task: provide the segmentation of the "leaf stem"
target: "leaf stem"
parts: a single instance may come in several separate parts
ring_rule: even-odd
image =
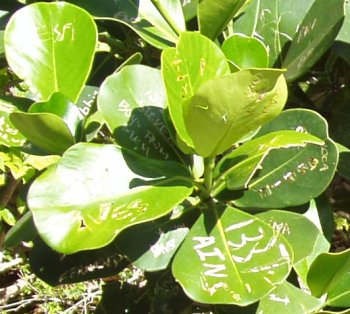
[[[174,32],[178,35],[182,32],[178,27],[174,21],[168,13],[164,6],[162,5],[160,0],[151,0],[152,3],[168,24]]]
[[[213,179],[212,173],[215,165],[215,157],[209,157],[204,159],[204,183],[203,181],[204,186],[204,190],[202,194],[201,195],[201,199],[206,200],[210,198],[211,198],[211,194]]]

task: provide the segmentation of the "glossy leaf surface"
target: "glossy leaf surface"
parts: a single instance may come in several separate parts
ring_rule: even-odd
[[[204,157],[214,156],[226,150],[247,133],[256,129],[261,125],[271,120],[281,112],[287,98],[287,88],[282,72],[283,71],[270,69],[252,69],[248,70],[244,70],[206,82],[196,91],[190,101],[185,104],[184,113],[185,125],[189,134],[192,139],[196,153]]]
[[[191,193],[192,189],[187,178],[181,176],[161,180],[147,185],[127,167],[121,151],[117,146],[81,143],[71,147],[62,157],[58,164],[50,168],[38,178],[31,186],[28,197],[28,204],[33,213],[34,221],[41,237],[53,248],[59,252],[66,253],[73,253],[81,250],[97,248],[104,246],[111,242],[117,234],[127,227],[154,219],[165,215],[176,205],[181,202]]]
[[[162,74],[165,86],[168,106],[171,118],[173,122],[178,135],[188,146],[193,146],[192,140],[187,131],[183,115],[184,105],[191,100],[192,96],[195,94],[202,84],[210,80],[231,73],[225,56],[219,47],[214,43],[205,37],[199,34],[187,32],[180,35],[179,41],[176,48],[170,48],[163,51],[162,56]]]
[[[31,92],[44,102],[54,92],[60,92],[64,94],[72,101],[76,101],[83,87],[91,68],[97,40],[97,31],[93,19],[87,12],[80,8],[64,2],[56,2],[54,3],[36,3],[23,8],[14,14],[7,25],[5,33],[5,47],[7,60],[10,66],[17,75],[24,80],[29,87]]]
[[[204,212],[193,226],[175,257],[172,270],[175,277],[180,283],[189,297],[197,302],[215,304],[237,304],[243,306],[253,303],[273,289],[275,285],[284,281],[290,270],[293,259],[293,254],[287,241],[283,238],[282,234],[277,232],[262,220],[234,208],[228,207],[213,208]],[[184,267],[184,265],[191,265],[191,267]]]

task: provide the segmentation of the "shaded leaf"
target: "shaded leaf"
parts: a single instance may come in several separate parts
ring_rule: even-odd
[[[299,27],[297,33],[293,39],[287,54],[283,62],[283,67],[287,68],[286,77],[287,81],[293,81],[309,70],[327,50],[332,44],[338,33],[341,28],[345,14],[344,9],[344,0],[330,0],[326,2],[322,0],[315,0]],[[328,15],[324,13],[328,11]]]
[[[258,218],[231,207],[217,207],[213,207],[203,213],[193,226],[175,257],[172,269],[174,276],[180,283],[189,297],[197,302],[215,304],[237,304],[242,306],[254,303],[267,293],[273,289],[275,285],[284,281],[290,270],[293,259],[293,254],[287,241],[283,238],[282,234],[277,232],[267,224]],[[191,267],[184,267],[184,265],[191,265]]]
[[[96,26],[92,18],[87,12],[80,8],[64,2],[57,2],[53,3],[35,3],[18,10],[11,18],[5,30],[5,46],[7,61],[14,72],[26,82],[32,92],[41,100],[46,100],[54,92],[61,92],[74,102],[76,101],[90,72],[97,40],[97,31]],[[81,47],[84,47],[83,54]]]

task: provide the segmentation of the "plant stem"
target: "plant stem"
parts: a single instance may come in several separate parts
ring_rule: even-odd
[[[158,11],[166,21],[173,31],[178,35],[181,33],[181,29],[178,28],[178,27],[167,11],[161,3],[161,1],[159,0],[151,0],[152,4],[156,7]]]
[[[212,175],[213,169],[215,165],[215,157],[209,157],[204,159],[204,183],[203,181],[204,187],[205,189],[201,195],[201,199],[206,200],[210,198],[211,198],[212,183],[213,181]]]

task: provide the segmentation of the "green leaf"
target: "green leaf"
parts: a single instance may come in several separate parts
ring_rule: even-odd
[[[56,92],[52,94],[47,102],[39,102],[35,103],[29,108],[28,113],[51,113],[61,118],[66,125],[69,129],[72,136],[76,137],[78,130],[79,132],[78,128],[81,122],[81,115],[77,106],[72,103],[66,96],[59,92]]]
[[[316,298],[297,288],[291,284],[287,282],[279,285],[271,292],[260,300],[258,309],[256,313],[277,313],[294,314],[299,313],[308,314],[315,313],[315,310],[319,309],[323,302]]]
[[[153,4],[151,0],[127,1],[109,1],[102,5],[94,0],[70,0],[69,2],[74,3],[84,8],[97,17],[97,20],[107,20],[120,23],[130,28],[138,34],[139,36],[152,45],[160,49],[163,49],[170,46],[177,41],[178,36],[166,20]],[[171,19],[179,30],[185,31],[185,23],[180,0],[164,0],[160,2]]]
[[[40,235],[48,245],[59,252],[68,254],[82,250],[103,247],[112,241],[116,235],[126,228],[139,223],[149,221],[165,215],[175,206],[191,194],[192,190],[189,178],[179,177],[165,178],[144,186],[132,187],[140,184],[141,178],[137,176],[127,168],[120,148],[113,145],[106,145],[81,143],[75,145],[65,152],[58,164],[51,167],[39,177],[35,181],[31,186],[28,195],[28,205],[33,213],[34,221]]]
[[[331,289],[330,290],[327,296],[327,303],[329,306],[338,307],[350,307],[350,272],[348,271],[342,276],[335,286]]]
[[[223,0],[219,1],[213,0],[203,0],[198,2],[198,13],[199,27],[201,34],[205,35],[211,39],[215,39],[224,29],[227,25],[246,3],[251,0]]]
[[[322,0],[315,0],[299,27],[297,33],[293,39],[285,59],[283,62],[283,67],[287,68],[286,77],[287,81],[293,81],[309,70],[327,50],[332,44],[342,26],[345,14],[344,9],[344,0],[330,0],[326,2]],[[328,11],[328,15],[324,13]]]
[[[325,145],[318,145],[310,144],[305,147],[284,149],[271,151],[261,164],[261,168],[258,173],[250,182],[247,190],[242,197],[234,201],[237,206],[248,207],[279,208],[300,205],[307,202],[321,194],[327,187],[334,175],[338,160],[338,153],[335,144],[328,137],[327,123],[320,115],[308,110],[301,110],[297,109],[284,111],[275,119],[261,128],[256,137],[279,130],[295,130],[302,132],[311,134],[325,140]]]
[[[197,33],[186,32],[181,34],[176,48],[170,48],[163,51],[161,59],[162,69],[162,74],[165,86],[170,115],[178,135],[188,146],[193,147],[192,140],[187,131],[183,115],[184,106],[204,83],[210,80],[231,73],[225,56],[219,47],[209,39]]]
[[[271,210],[255,215],[260,219],[268,223],[273,228],[284,236],[291,246],[294,253],[294,263],[296,263],[307,257],[312,251],[319,237],[323,236],[320,230],[309,220],[301,214],[285,211],[275,210]]]
[[[14,215],[9,209],[5,208],[0,210],[0,220],[4,222],[10,226],[14,226],[16,223],[16,219]]]
[[[49,247],[38,237],[34,241],[34,245],[30,252],[29,259],[31,270],[34,274],[52,286],[55,286],[108,277],[116,275],[126,267],[130,262],[123,256],[114,243],[112,243],[100,249],[81,252],[69,255],[65,255],[54,251]]]
[[[132,114],[133,109],[140,107],[153,106],[163,108],[165,107],[165,94],[162,82],[160,70],[142,65],[131,65],[123,68],[118,72],[113,74],[106,79],[101,86],[97,100],[98,108],[106,122],[110,131],[114,132],[116,128],[127,124]]]
[[[14,147],[23,146],[26,140],[25,138],[13,124],[10,120],[9,116],[13,112],[18,111],[17,107],[13,105],[5,99],[0,99],[0,144],[4,145],[8,147]]]
[[[261,163],[269,153],[271,151],[277,149],[293,147],[304,147],[311,143],[321,145],[325,143],[323,141],[309,134],[288,130],[289,131],[279,131],[270,133],[247,142],[223,157],[214,169],[213,175],[218,179],[215,185],[220,185],[224,180],[226,186],[229,190],[247,188],[249,181],[257,171]]]
[[[164,269],[166,269],[170,261],[185,237],[189,230],[186,226],[181,226],[180,221],[170,221],[168,216],[157,220],[134,226],[123,231],[117,238],[117,245],[132,262],[136,266],[146,271],[158,271]],[[134,243],[131,247],[130,243]]]
[[[252,69],[248,70],[244,70],[206,82],[196,91],[190,101],[185,104],[184,113],[184,118],[187,131],[192,139],[197,154],[205,157],[214,156],[223,152],[229,148],[247,133],[256,129],[261,125],[275,118],[282,110],[287,98],[287,87],[281,70],[267,69]]]
[[[348,282],[349,278],[348,274],[350,269],[350,250],[347,250],[340,253],[324,253],[318,256],[312,264],[308,274],[307,279],[308,284],[311,291],[314,296],[319,297],[327,293],[331,293],[332,298],[335,299],[348,291],[348,286],[344,287],[344,283]],[[345,287],[346,291],[342,291]]]
[[[40,148],[52,154],[61,154],[68,148],[74,144],[75,140],[70,130],[63,119],[52,113],[34,113],[14,112],[10,114],[10,120],[23,135],[31,142]]]
[[[182,7],[185,19],[185,21],[188,21],[195,17],[197,14],[197,12],[198,0],[184,0],[186,1],[182,1]]]
[[[53,92],[60,92],[66,95],[71,101],[76,102],[91,69],[97,38],[97,31],[96,26],[92,18],[87,12],[80,8],[64,2],[56,2],[54,3],[37,3],[26,6],[15,13],[11,18],[5,30],[5,48],[7,60],[12,69],[29,87],[31,92],[35,94],[40,100],[47,100]]]
[[[293,261],[293,254],[287,241],[283,238],[282,234],[277,232],[262,220],[229,206],[225,207],[220,206],[206,210],[192,227],[183,244],[176,255],[173,264],[172,270],[175,277],[180,283],[189,297],[197,302],[215,304],[235,304],[243,306],[254,303],[274,288],[275,285],[284,281],[288,275]],[[185,268],[184,265],[192,265]]]
[[[97,99],[99,111],[102,115],[118,144],[136,152],[140,155],[155,159],[164,160],[174,160],[186,164],[185,157],[176,146],[169,131],[164,117],[165,97],[164,90],[162,85],[160,71],[152,68],[140,65],[126,66],[119,72],[114,74],[106,79],[102,85]],[[149,84],[144,84],[145,78]]]
[[[249,37],[241,34],[235,34],[230,37],[224,41],[222,49],[226,56],[238,69],[257,68],[267,68],[269,63],[268,52],[266,48],[263,43],[259,40],[253,37]]]

